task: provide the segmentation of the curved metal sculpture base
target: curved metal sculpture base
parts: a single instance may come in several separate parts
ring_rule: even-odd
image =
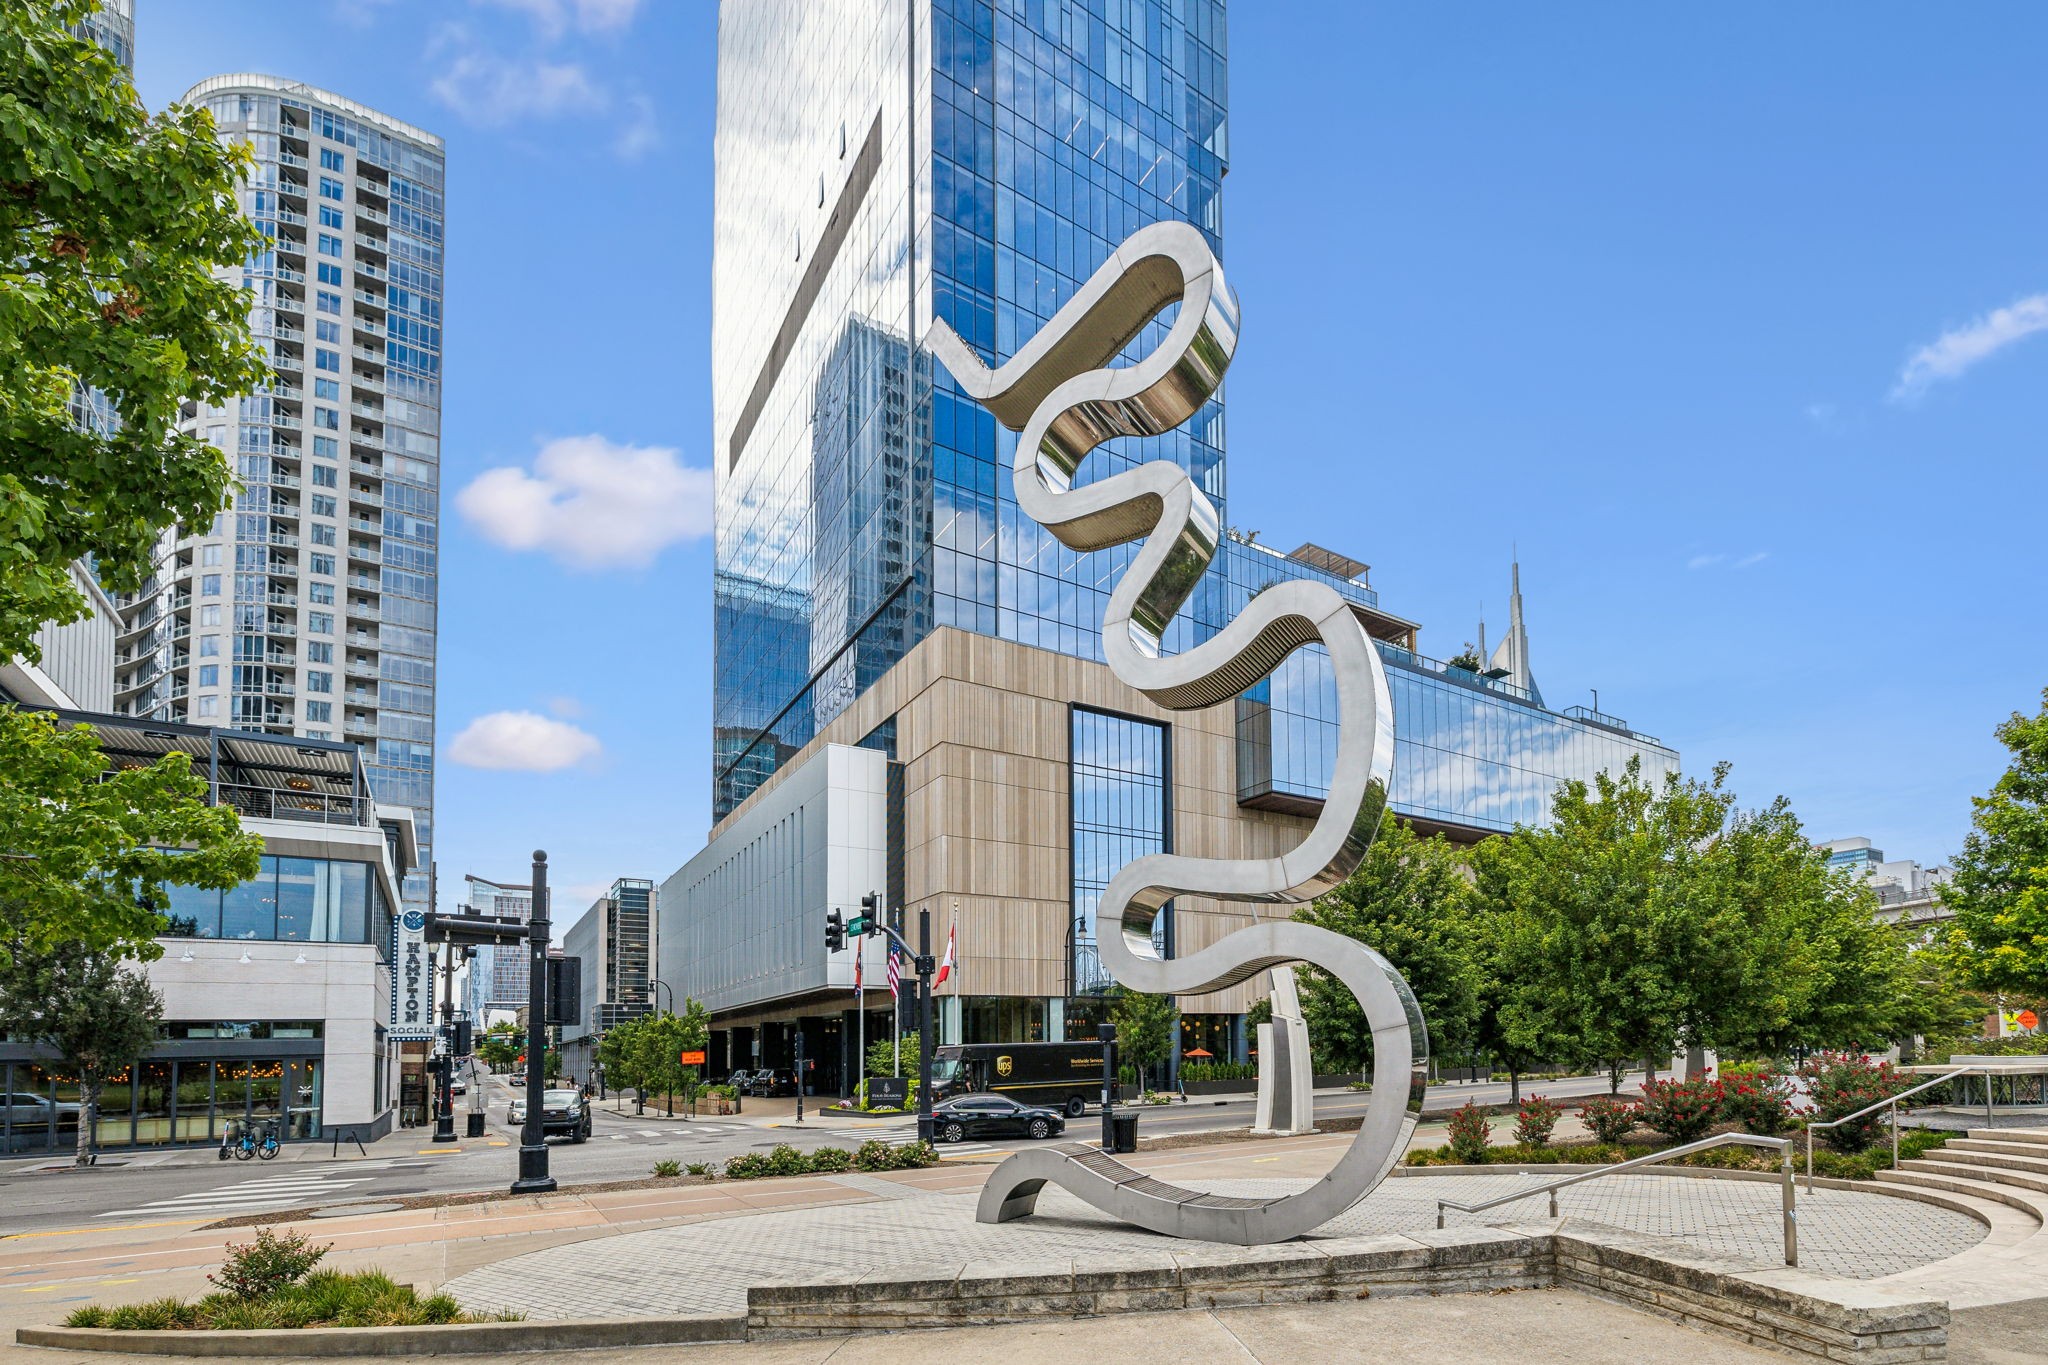
[[[1306,1192],[1271,1200],[1223,1199],[1147,1178],[1098,1151],[1072,1145],[1021,1154],[1000,1165],[984,1190],[979,1217],[997,1222],[1029,1213],[1047,1180],[1128,1221],[1170,1235],[1244,1244],[1269,1243],[1302,1234],[1344,1210],[1377,1185],[1405,1145],[1419,1113],[1428,1043],[1419,1010],[1398,971],[1358,941],[1295,921],[1260,922],[1186,957],[1162,960],[1152,948],[1152,921],[1165,902],[1180,894],[1285,906],[1311,899],[1341,882],[1361,859],[1384,813],[1393,758],[1392,712],[1379,655],[1350,604],[1326,584],[1297,580],[1272,585],[1213,638],[1175,655],[1161,655],[1161,637],[1213,559],[1219,526],[1215,508],[1178,465],[1157,460],[1077,488],[1071,482],[1084,457],[1104,440],[1163,433],[1189,418],[1217,390],[1237,344],[1237,307],[1204,237],[1188,223],[1162,223],[1139,230],[1009,362],[991,371],[942,320],[933,324],[927,343],[962,388],[1020,434],[1013,479],[1019,508],[1071,549],[1090,551],[1144,541],[1111,595],[1102,631],[1105,659],[1115,675],[1165,709],[1194,710],[1226,702],[1271,673],[1294,649],[1320,642],[1331,655],[1343,724],[1324,810],[1300,845],[1276,859],[1210,859],[1163,853],[1136,859],[1116,875],[1099,901],[1101,963],[1126,988],[1150,993],[1199,994],[1220,990],[1287,962],[1309,962],[1341,980],[1359,1000],[1374,1034],[1373,1094],[1358,1137],[1327,1176]],[[1158,315],[1177,302],[1179,311],[1161,343],[1133,365],[1107,366]]]

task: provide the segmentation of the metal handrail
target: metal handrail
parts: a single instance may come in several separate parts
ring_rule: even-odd
[[[1899,1101],[1912,1095],[1944,1084],[1964,1075],[1981,1074],[1987,1077],[1985,1110],[1987,1125],[1993,1124],[1993,1089],[1990,1078],[1997,1069],[1981,1065],[1962,1068],[1934,1078],[1838,1119],[1808,1124],[1806,1128],[1806,1182],[1809,1193],[1813,1188],[1813,1135],[1817,1130],[1836,1127],[1867,1116],[1881,1109],[1890,1108],[1892,1168],[1895,1172],[1899,1166],[1899,1137],[1897,1107]]]
[[[1475,1213],[1544,1193],[1549,1195],[1549,1217],[1558,1217],[1557,1190],[1633,1168],[1645,1167],[1719,1146],[1740,1145],[1776,1149],[1782,1156],[1782,1217],[1785,1265],[1798,1266],[1795,1181],[1795,1170],[1792,1139],[1729,1132],[1567,1177],[1547,1184],[1471,1204],[1441,1198],[1437,1200],[1437,1228],[1443,1229],[1446,1208]]]

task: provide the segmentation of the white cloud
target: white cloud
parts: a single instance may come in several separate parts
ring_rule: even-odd
[[[1758,551],[1738,557],[1725,553],[1708,553],[1695,555],[1688,559],[1686,568],[1695,571],[1725,566],[1737,570],[1753,567],[1769,558],[1769,551]]]
[[[626,161],[636,161],[658,147],[661,139],[653,101],[644,95],[634,95],[626,101],[631,114],[613,144],[614,153]]]
[[[1910,356],[1888,398],[1893,402],[1911,401],[1934,382],[1957,378],[1979,362],[2034,333],[2048,329],[2048,292],[2022,298],[1943,334]]]
[[[548,441],[535,457],[531,470],[505,466],[486,471],[461,491],[456,506],[490,540],[512,550],[540,550],[575,568],[647,567],[669,545],[707,535],[712,527],[714,478],[711,470],[682,465],[674,448],[617,445],[595,434]]]
[[[483,715],[470,723],[447,747],[448,757],[462,766],[505,771],[552,772],[594,759],[603,751],[598,739],[578,727],[528,711],[504,711]]]
[[[473,0],[473,3],[516,11],[527,15],[546,38],[559,38],[571,25],[584,33],[615,32],[630,26],[639,9],[639,0]]]
[[[547,706],[552,715],[561,720],[572,720],[580,718],[584,713],[584,707],[577,699],[563,694],[548,699]]]
[[[585,68],[575,63],[507,59],[478,49],[460,51],[446,69],[429,83],[435,97],[465,120],[481,127],[498,127],[529,118],[549,118],[571,113],[594,113],[605,109],[607,101]]]

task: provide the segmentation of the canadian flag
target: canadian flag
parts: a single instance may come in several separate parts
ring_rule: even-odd
[[[954,966],[957,930],[957,922],[949,928],[946,949],[933,985],[943,984],[948,978]]]

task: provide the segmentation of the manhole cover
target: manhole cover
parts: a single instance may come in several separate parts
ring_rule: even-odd
[[[399,1211],[405,1206],[395,1202],[379,1202],[335,1206],[314,1210],[312,1217],[323,1218],[378,1214]]]

